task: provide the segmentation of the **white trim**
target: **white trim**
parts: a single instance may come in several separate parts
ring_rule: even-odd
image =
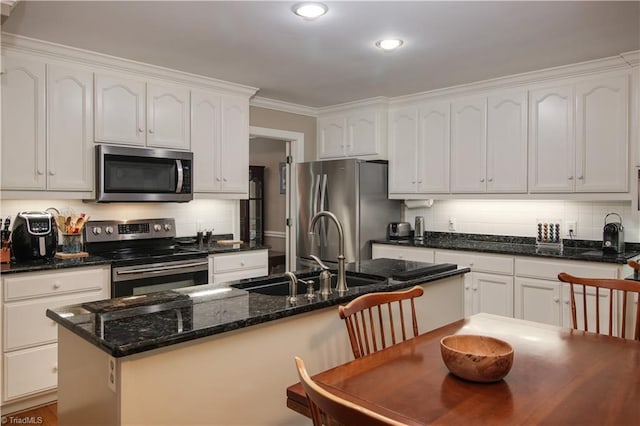
[[[640,50],[636,50],[636,51],[625,52],[620,54],[621,57],[632,67],[640,65]]]
[[[433,100],[458,94],[466,96],[489,90],[513,88],[552,81],[564,78],[570,78],[618,70],[629,70],[629,64],[625,58],[633,58],[639,51],[634,52],[628,52],[620,55],[573,64],[505,76],[487,80],[443,88],[392,98],[388,101],[391,107],[406,106],[427,100]]]
[[[107,71],[124,72],[137,75],[147,80],[157,78],[184,85],[213,89],[231,94],[240,94],[251,97],[257,92],[257,88],[216,79],[173,69],[157,66],[86,50],[3,32],[2,37],[2,48],[31,55],[35,54],[54,59],[72,61],[88,66],[101,68]]]
[[[15,6],[18,0],[1,0],[1,6],[0,13],[1,15],[6,17],[10,16],[12,10]]]
[[[361,109],[369,107],[387,107],[389,104],[390,98],[381,96],[377,97],[354,101],[326,107],[318,108],[319,114],[324,115],[335,113],[339,113],[350,110],[357,109]]]
[[[286,237],[286,232],[274,231],[264,231],[264,235],[265,237],[278,238],[285,239]]]
[[[317,117],[319,113],[317,108],[271,99],[258,96],[254,96],[250,101],[250,106],[274,110],[313,117]]]

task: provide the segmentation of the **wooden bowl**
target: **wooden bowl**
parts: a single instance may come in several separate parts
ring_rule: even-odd
[[[444,362],[451,373],[466,380],[485,383],[499,381],[507,375],[513,365],[513,349],[509,343],[489,336],[471,335],[450,335],[441,339],[441,354]]]

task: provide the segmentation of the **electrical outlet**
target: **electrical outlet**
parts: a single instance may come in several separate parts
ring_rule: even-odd
[[[115,358],[109,356],[108,361],[108,372],[107,381],[108,387],[112,390],[110,391],[116,392],[117,375],[116,374],[117,369],[116,362]]]
[[[451,231],[456,231],[456,219],[452,217],[450,218],[449,219],[448,226],[448,230]]]
[[[570,237],[576,237],[577,235],[577,222],[575,221],[566,221],[565,224],[565,236]]]

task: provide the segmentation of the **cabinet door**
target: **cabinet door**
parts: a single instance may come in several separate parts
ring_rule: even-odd
[[[87,191],[92,191],[94,178],[93,171],[94,155],[93,132],[93,73],[85,70],[68,68],[64,66],[48,64],[47,69],[47,138],[48,142],[47,157],[48,190]]]
[[[46,184],[45,171],[46,166],[45,149],[45,64],[16,55],[3,55],[2,91],[2,141],[1,145],[2,155],[1,185],[4,190],[11,190],[45,189]]]
[[[320,159],[342,157],[345,155],[346,121],[344,117],[340,116],[338,117],[330,117],[318,119],[318,156]]]
[[[345,153],[350,156],[367,155],[375,155],[380,154],[378,149],[380,144],[379,122],[380,120],[378,112],[374,111],[363,111],[351,114],[347,119],[347,143],[345,149]]]
[[[561,86],[552,88],[536,90],[530,93],[529,160],[529,192],[573,192],[575,176],[574,169],[573,98],[573,86]]]
[[[457,101],[452,104],[451,143],[451,192],[458,193],[471,193],[484,192],[486,188],[486,98],[474,98]]]
[[[248,99],[234,96],[225,96],[222,100],[222,135],[221,152],[219,160],[221,165],[222,191],[227,192],[240,193],[248,198],[249,138],[249,104]]]
[[[450,153],[450,104],[446,102],[421,106],[419,112],[419,136],[417,156],[419,166],[417,171],[418,181],[418,192],[425,193],[449,193]]]
[[[193,153],[193,171],[194,175],[193,184],[194,192],[213,192],[220,191],[222,179],[220,168],[221,155],[220,150],[221,122],[221,97],[216,94],[198,91],[192,91],[191,96],[191,149]]]
[[[561,284],[557,281],[551,281],[532,279],[516,278],[515,283],[514,314],[516,318],[555,325],[562,326]]]
[[[585,192],[628,192],[628,77],[624,75],[576,84],[576,191]]]
[[[51,344],[27,349],[23,350],[10,352],[3,355],[3,368],[4,372],[3,383],[3,400],[6,401],[38,392],[55,388],[57,384],[57,344]]]
[[[473,305],[473,312],[478,313],[482,312],[509,317],[513,317],[513,276],[506,276],[473,272],[472,277]]]
[[[389,139],[390,147],[389,152],[390,156],[389,161],[389,193],[412,193],[417,191],[417,169],[418,165],[417,152],[418,131],[417,108],[410,107],[392,112],[389,134]]]
[[[114,76],[95,74],[95,141],[102,142],[145,146],[146,134],[145,99],[145,82],[119,76]]]
[[[190,149],[190,117],[189,90],[185,88],[155,84],[147,84],[147,146],[188,150]]]
[[[488,97],[487,122],[487,170],[486,174],[487,192],[494,192],[525,193],[527,189],[527,92],[510,94],[497,94]]]
[[[420,262],[433,263],[434,259],[434,250],[423,248],[399,247],[399,246],[380,244],[372,244],[372,258],[388,258],[392,259],[416,261]]]

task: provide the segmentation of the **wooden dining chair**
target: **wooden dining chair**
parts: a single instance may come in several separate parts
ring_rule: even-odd
[[[372,293],[363,295],[353,300],[344,306],[339,306],[339,315],[345,322],[353,353],[355,358],[359,358],[415,336],[419,335],[414,299],[422,295],[424,291],[422,287],[416,286],[408,290],[394,292]],[[409,311],[406,311],[403,302],[408,301]]]
[[[591,278],[577,277],[563,272],[558,275],[558,279],[563,282],[569,283],[570,287],[570,297],[572,321],[572,325],[574,329],[589,330],[588,317],[587,287],[595,288],[595,311],[595,317],[592,312],[591,318],[595,319],[595,327],[596,333],[603,334],[600,330],[600,318],[601,308],[600,295],[602,290],[608,297],[608,316],[608,335],[625,338],[626,336],[626,326],[627,308],[629,300],[628,294],[640,296],[640,283],[623,279],[599,278]],[[622,301],[621,305],[622,309],[622,324],[619,336],[613,331],[614,298],[614,292],[622,295]],[[640,340],[640,308],[636,308],[635,319],[635,324],[632,338],[635,340]],[[583,318],[583,327],[579,327],[577,319],[577,314],[576,299],[579,299],[581,309]],[[581,297],[577,297],[574,287],[578,286],[582,291]]]
[[[331,425],[364,425],[371,426],[406,425],[406,423],[399,422],[394,420],[344,399],[326,390],[320,386],[311,378],[307,372],[303,361],[299,357],[295,357],[295,362],[300,380],[307,397],[309,408],[314,426]]]
[[[640,263],[634,260],[630,260],[626,263],[632,268],[633,268],[636,273],[640,272]]]

